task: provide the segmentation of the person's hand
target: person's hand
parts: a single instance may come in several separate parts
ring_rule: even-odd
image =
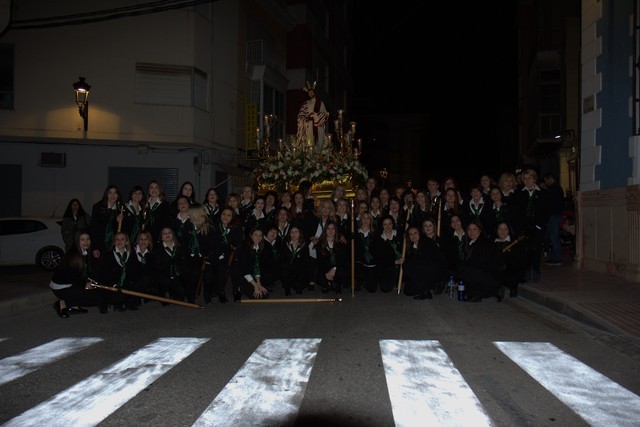
[[[341,235],[339,241],[344,244],[348,243],[347,242],[346,237],[345,239],[344,235]]]
[[[117,215],[116,219],[118,223],[121,223],[122,222],[124,218],[124,215],[121,211],[121,213]]]
[[[325,274],[325,278],[329,281],[333,281],[335,276],[336,270],[334,267],[333,269],[332,269],[326,273]]]
[[[406,258],[402,257],[398,259],[395,262],[396,265],[402,265],[405,259]]]
[[[87,281],[85,285],[85,289],[87,290],[91,290],[96,289],[91,285],[93,284],[89,281]]]
[[[311,242],[312,241],[314,245],[317,245],[319,241],[319,238],[315,236],[311,238]]]
[[[262,298],[268,294],[268,293],[267,289],[263,287],[260,283],[256,283],[254,287],[253,297],[257,299],[258,299]]]
[[[99,259],[100,257],[100,251],[97,249],[92,252],[92,253],[94,257],[94,258]]]

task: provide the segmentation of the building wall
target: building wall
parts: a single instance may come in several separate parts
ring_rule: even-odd
[[[578,212],[578,228],[576,262],[578,267],[622,276],[630,280],[640,281],[640,186],[632,184],[637,182],[637,136],[633,135],[631,112],[633,85],[631,76],[633,47],[632,39],[633,1],[584,0],[582,5],[582,105],[581,160],[581,182],[577,200]]]
[[[62,216],[69,200],[77,197],[86,209],[90,210],[92,204],[101,199],[104,190],[109,183],[108,176],[109,167],[148,168],[178,168],[178,184],[184,181],[193,182],[198,200],[203,198],[210,182],[203,182],[194,168],[194,157],[200,153],[193,151],[184,151],[180,148],[157,150],[142,154],[138,154],[136,146],[94,146],[75,144],[53,144],[35,143],[31,144],[0,142],[1,161],[2,165],[21,165],[22,199],[21,213],[25,216]],[[41,167],[38,163],[42,152],[64,153],[66,157],[66,167]],[[128,198],[129,188],[119,188],[123,198]],[[148,182],[138,183],[146,190]]]

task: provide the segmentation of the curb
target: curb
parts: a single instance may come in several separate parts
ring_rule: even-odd
[[[630,335],[629,333],[613,325],[602,318],[583,309],[561,298],[552,296],[543,292],[537,290],[525,284],[521,284],[518,289],[520,296],[545,307],[555,312],[571,318],[590,327],[596,328],[609,333],[620,335]]]
[[[44,306],[52,304],[55,300],[55,296],[49,291],[42,291],[26,296],[0,302],[0,318],[10,317],[13,316],[34,311]]]

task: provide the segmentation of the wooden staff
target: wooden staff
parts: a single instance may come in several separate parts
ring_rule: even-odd
[[[502,253],[505,253],[511,250],[511,248],[521,241],[525,239],[526,237],[524,234],[518,237],[518,238],[502,249]]]
[[[122,224],[124,219],[124,206],[122,203],[120,206],[120,214],[118,215],[123,215],[123,216],[119,222],[118,223],[117,231],[119,234],[122,230]]]
[[[405,233],[403,237],[403,242],[401,258],[405,259],[404,258],[406,254],[407,239],[406,232],[409,226],[409,222],[410,210],[411,209],[407,208],[407,215],[405,223]],[[401,291],[401,287],[403,275],[403,267],[401,263],[400,268],[397,289],[397,294],[399,295]]]
[[[355,231],[355,224],[354,203],[354,199],[351,199],[351,285],[352,297],[355,297],[355,240],[356,236]]]
[[[127,290],[115,287],[109,286],[101,285],[91,279],[88,279],[93,287],[108,290],[114,292],[125,294],[158,301],[174,304],[196,309],[202,309],[203,306],[196,304],[186,302],[168,298],[158,296],[134,291]]]
[[[342,302],[342,298],[294,298],[290,299],[288,298],[274,299],[267,298],[263,299],[249,299],[237,301],[240,303],[300,303],[323,302]]]
[[[199,297],[202,291],[204,279],[204,272],[206,271],[207,265],[211,265],[210,264],[207,257],[203,256],[202,257],[198,282],[196,287],[195,298]]]
[[[440,237],[441,227],[441,218],[442,214],[441,203],[441,198],[438,198],[437,207],[438,211],[437,220],[436,237]]]

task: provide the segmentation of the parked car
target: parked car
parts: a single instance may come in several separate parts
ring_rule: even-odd
[[[13,265],[24,265],[35,264],[46,270],[53,270],[57,268],[64,253],[64,245],[61,233],[61,218],[30,217],[9,217],[0,219],[0,265],[4,266]]]

